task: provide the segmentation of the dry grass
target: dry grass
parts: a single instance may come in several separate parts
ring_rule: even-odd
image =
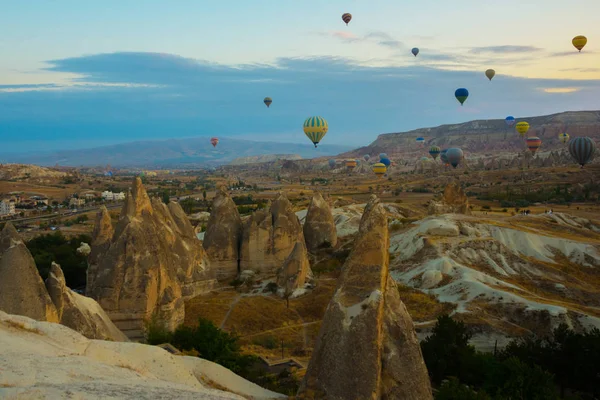
[[[422,322],[434,320],[440,315],[452,313],[456,306],[450,303],[442,303],[437,300],[435,296],[424,293],[416,289],[398,283],[398,290],[401,298],[414,322]]]
[[[290,308],[297,312],[304,321],[305,322],[320,321],[323,317],[328,304],[333,296],[337,285],[337,281],[333,279],[329,280],[319,280],[316,288],[309,295],[290,300]]]
[[[294,325],[303,323],[294,310],[286,308],[285,302],[274,298],[262,296],[254,296],[252,297],[243,297],[239,301],[233,308],[224,326],[225,330],[236,333],[243,336],[262,332],[283,327],[287,325]]]
[[[10,327],[14,328],[15,329],[21,330],[40,335],[44,335],[42,334],[44,333],[36,328],[32,328],[25,325],[24,323],[12,320],[5,320],[4,323]]]
[[[233,291],[228,291],[212,292],[206,295],[195,297],[185,302],[185,316],[184,325],[189,326],[196,326],[199,317],[207,319],[218,325],[219,327],[230,308],[231,303],[238,294],[238,293],[232,290]]]

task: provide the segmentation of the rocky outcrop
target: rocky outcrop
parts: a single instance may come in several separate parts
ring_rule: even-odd
[[[444,191],[441,201],[438,202],[434,201],[429,202],[428,211],[429,215],[433,215],[450,213],[470,215],[470,211],[468,199],[462,188],[458,182],[454,182],[447,185]]]
[[[315,192],[311,201],[303,228],[303,232],[307,248],[311,252],[323,247],[334,247],[337,243],[337,235],[336,228],[330,206],[319,192]]]
[[[242,237],[242,222],[237,207],[225,189],[222,186],[218,191],[213,201],[211,213],[204,236],[203,245],[208,255],[211,260],[211,264],[216,273],[219,280],[233,278],[238,275],[240,266],[240,249]]]
[[[412,399],[417,400],[432,399],[429,377],[424,363],[412,320],[400,299],[396,285],[389,273],[389,237],[386,212],[377,199],[372,199],[366,208],[361,223],[358,237],[353,250],[344,265],[337,289],[326,311],[312,357],[298,395],[301,399]]]
[[[48,277],[45,282],[47,291],[52,301],[56,308],[60,324],[64,325],[74,330],[91,339],[95,339],[117,341],[127,341],[127,337],[114,325],[106,313],[102,309],[97,302],[90,298],[78,294],[69,289],[66,285],[64,274],[58,264],[52,263],[51,269]]]
[[[297,289],[303,288],[308,281],[312,279],[312,272],[310,268],[307,251],[303,242],[297,242],[294,248],[277,273],[277,285],[282,288],[285,294],[291,294]]]
[[[104,210],[99,214],[92,244],[92,250],[89,259],[87,294],[98,302],[118,328],[130,338],[140,338],[144,321],[154,315],[170,329],[174,329],[183,322],[184,314],[183,297],[194,296],[212,289],[217,280],[212,278],[205,254],[200,242],[191,234],[183,219],[177,205],[167,206],[159,201],[151,202],[140,179],[136,178],[123,206],[119,220],[111,237],[112,228]]]
[[[177,400],[184,399],[240,400],[249,399],[263,400],[287,397],[264,389],[248,381],[219,365],[196,357],[176,356],[158,347],[133,343],[113,342],[88,339],[66,327],[0,312],[0,398],[18,399],[122,399],[126,400],[145,399]]]
[[[255,270],[260,274],[275,275],[292,251],[297,242],[304,242],[302,227],[297,217],[293,210],[291,204],[284,194],[280,194],[270,205],[268,209],[256,211],[244,224],[241,251],[241,270]]]
[[[29,317],[40,321],[59,322],[56,309],[45,288],[33,258],[20,236],[12,224],[8,222],[0,234],[0,310],[13,314]]]

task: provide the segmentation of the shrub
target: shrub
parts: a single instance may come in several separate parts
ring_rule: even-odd
[[[278,289],[278,287],[277,283],[273,282],[269,282],[266,287],[266,290],[272,292],[272,293],[276,293]]]

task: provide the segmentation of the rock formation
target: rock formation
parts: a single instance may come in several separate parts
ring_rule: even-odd
[[[263,400],[288,398],[283,395],[264,389],[244,379],[218,364],[195,357],[173,355],[161,348],[142,344],[91,340],[61,325],[35,321],[26,317],[9,315],[0,310],[0,398],[18,399],[121,399],[125,400],[144,399],[178,400],[185,399],[239,400],[250,399]]]
[[[45,282],[48,293],[57,310],[59,323],[72,329],[91,339],[95,339],[117,341],[127,341],[127,337],[114,325],[106,313],[102,309],[97,302],[90,298],[78,294],[69,289],[66,285],[64,274],[58,264],[52,263],[51,269],[48,277]]]
[[[8,222],[0,234],[0,310],[10,313],[29,317],[40,321],[59,322],[56,309],[47,292],[38,271],[34,260],[22,239],[12,224]]]
[[[277,283],[279,287],[283,288],[284,293],[293,293],[296,289],[303,288],[305,284],[312,278],[312,272],[310,268],[307,251],[303,242],[297,242],[294,248],[277,273]]]
[[[411,317],[400,299],[396,285],[389,273],[389,237],[386,212],[377,199],[372,199],[365,209],[355,246],[345,264],[334,296],[327,308],[312,357],[298,395],[301,399],[412,399],[416,400],[433,399],[429,379]]]
[[[242,222],[237,207],[225,189],[222,186],[217,192],[212,204],[212,209],[204,236],[203,245],[211,261],[211,266],[215,270],[218,280],[234,278],[239,273],[240,261],[240,249],[242,237]]]
[[[123,206],[119,220],[113,234],[109,218],[103,209],[98,216],[89,259],[87,294],[98,301],[118,328],[131,338],[140,338],[143,324],[153,314],[170,329],[174,329],[183,322],[184,314],[183,297],[196,295],[211,290],[216,281],[212,279],[203,248],[185,223],[177,205],[167,206],[158,201],[151,202],[140,179],[136,178]]]
[[[304,236],[308,250],[313,251],[323,247],[334,247],[337,243],[337,237],[336,228],[330,206],[325,200],[319,192],[315,192],[308,209],[303,229]]]
[[[428,211],[429,215],[433,215],[451,213],[470,215],[470,211],[468,199],[462,188],[458,182],[454,182],[447,185],[444,191],[442,199],[438,202],[434,201],[429,202]]]
[[[302,227],[296,215],[293,211],[291,204],[284,194],[280,194],[270,205],[268,209],[256,211],[246,222],[243,229],[243,236],[241,250],[241,270],[253,269],[262,274],[274,275],[290,254],[297,242],[304,242]]]

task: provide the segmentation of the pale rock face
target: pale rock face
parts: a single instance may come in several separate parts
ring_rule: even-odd
[[[322,247],[334,247],[337,243],[337,236],[336,227],[329,204],[325,200],[319,192],[315,192],[309,207],[303,229],[306,245],[309,251],[314,251]]]
[[[0,234],[0,310],[17,315],[21,315],[41,321],[58,322],[58,317],[56,309],[47,292],[38,271],[34,260],[22,239],[12,224],[8,222]]]
[[[237,276],[239,272],[240,260],[240,249],[242,237],[242,222],[237,207],[225,189],[221,186],[214,199],[212,205],[212,209],[204,236],[203,245],[210,259],[219,280],[231,279]]]
[[[442,199],[439,202],[431,201],[428,210],[429,215],[433,215],[449,213],[462,214],[470,215],[470,211],[468,198],[458,182],[454,182],[446,186]]]
[[[9,315],[0,310],[0,398],[55,399],[117,399],[121,400],[154,399],[170,400],[193,399],[221,400],[232,399],[240,400],[252,398],[257,400],[282,399],[286,396],[263,389],[217,364],[195,357],[175,356],[158,347],[133,343],[114,342],[88,339],[65,326],[35,321],[25,317]]]
[[[333,400],[352,399],[432,399],[430,383],[412,320],[400,299],[396,285],[389,273],[389,238],[386,212],[375,197],[367,204],[355,246],[345,264],[334,296],[327,308],[312,357],[298,395],[302,399],[318,399],[325,398]]]
[[[59,320],[60,324],[64,325],[78,332],[91,339],[95,339],[117,341],[128,341],[127,337],[114,325],[106,313],[102,309],[97,302],[90,298],[78,294],[69,289],[66,284],[63,272],[58,264],[52,263],[51,271],[45,282],[49,295],[57,310]]]
[[[241,252],[241,269],[249,269],[256,270],[259,274],[274,275],[292,251],[297,242],[304,242],[302,227],[297,216],[293,211],[291,204],[284,194],[280,194],[276,200],[265,210],[257,210],[244,224]]]
[[[312,271],[311,271],[306,248],[302,242],[297,242],[293,250],[285,261],[283,265],[279,270],[277,274],[277,283],[279,287],[283,288],[285,293],[293,293],[296,289],[303,288],[306,283],[312,278]]]
[[[87,243],[81,242],[80,247],[76,249],[77,253],[78,253],[84,256],[88,256],[89,255],[91,251],[91,247]]]
[[[140,179],[136,178],[124,205],[114,233],[110,235],[112,228],[103,210],[98,218],[89,261],[87,294],[98,302],[118,328],[130,338],[141,338],[144,321],[157,313],[159,322],[164,322],[167,328],[174,329],[183,322],[184,314],[183,297],[194,296],[211,290],[216,282],[212,277],[205,254],[199,241],[191,236],[176,206],[170,206],[177,216],[173,217],[168,207],[159,201],[150,201]]]

